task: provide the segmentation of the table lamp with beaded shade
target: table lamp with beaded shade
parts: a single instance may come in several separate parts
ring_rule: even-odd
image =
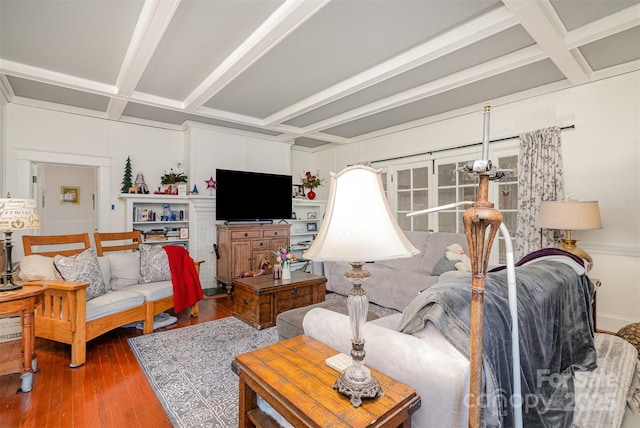
[[[38,214],[37,204],[34,199],[2,198],[0,201],[0,229],[5,235],[6,270],[5,271],[6,279],[5,283],[0,285],[0,292],[15,290],[22,288],[22,286],[13,282],[12,251],[12,233],[16,230],[40,228],[40,222]]]
[[[353,285],[347,299],[349,317],[352,333],[352,364],[340,376],[333,387],[344,395],[349,396],[353,407],[361,406],[362,398],[374,398],[381,394],[380,385],[363,363],[365,355],[364,346],[364,331],[368,310],[368,300],[365,292],[361,287],[363,281],[371,274],[362,268],[366,261],[394,259],[409,257],[419,253],[402,232],[387,202],[381,179],[381,171],[362,165],[354,165],[343,170],[337,174],[331,173],[329,194],[325,216],[317,237],[309,249],[304,254],[304,258],[315,261],[348,261],[353,268],[345,272],[345,276]]]

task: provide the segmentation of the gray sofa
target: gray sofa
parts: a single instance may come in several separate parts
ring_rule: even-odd
[[[371,273],[371,277],[366,280],[363,285],[369,301],[384,307],[391,308],[401,311],[416,297],[419,292],[437,283],[439,279],[439,273],[444,270],[454,270],[453,263],[444,260],[446,247],[455,243],[460,244],[468,255],[468,248],[466,236],[462,234],[439,232],[405,232],[407,237],[420,253],[410,258],[404,259],[376,261],[367,264],[363,267]],[[348,263],[336,262],[324,262],[324,273],[327,279],[326,291],[346,295],[353,286],[344,276],[344,272],[351,268]]]
[[[629,343],[611,334],[596,334],[594,344],[597,367],[594,371],[580,371],[581,364],[590,365],[590,354],[573,347],[575,343],[574,338],[590,330],[587,320],[590,306],[585,299],[571,298],[580,291],[589,292],[587,285],[577,277],[575,283],[566,279],[571,277],[566,271],[569,265],[578,276],[586,275],[585,266],[569,261],[552,260],[558,265],[565,264],[564,274],[553,287],[549,276],[555,277],[562,269],[545,264],[551,262],[543,257],[537,260],[542,264],[535,275],[517,285],[526,292],[518,296],[519,316],[521,320],[521,331],[526,338],[526,319],[530,320],[529,338],[538,338],[546,344],[544,350],[549,365],[533,372],[533,355],[539,355],[540,349],[536,340],[520,340],[521,359],[530,367],[528,388],[523,388],[525,403],[524,412],[535,411],[539,401],[544,399],[539,388],[552,378],[559,379],[558,366],[553,366],[551,356],[559,354],[562,348],[563,359],[569,346],[579,352],[564,360],[562,364],[576,364],[573,394],[564,398],[572,398],[567,405],[574,410],[572,426],[583,428],[627,428],[640,426],[640,412],[627,405],[627,394],[635,394],[634,403],[640,401],[638,370],[638,351]],[[415,388],[422,399],[422,407],[411,416],[415,427],[441,427],[466,426],[470,367],[468,357],[450,341],[458,335],[460,318],[454,310],[451,314],[445,309],[451,301],[444,299],[444,307],[438,303],[428,306],[429,311],[415,312],[426,302],[441,302],[443,291],[470,280],[468,272],[465,279],[455,279],[446,274],[442,274],[440,294],[424,293],[406,308],[405,312],[382,317],[368,322],[364,332],[366,344],[366,357],[365,364]],[[315,307],[307,313],[303,320],[303,329],[305,334],[347,355],[351,349],[351,331],[348,317],[338,312]],[[552,315],[543,322],[531,316],[540,313],[535,308],[549,307],[544,302],[551,301],[565,308],[573,302],[570,311],[546,311]],[[504,347],[496,351],[489,347],[493,342],[488,340],[484,349],[485,356],[505,353]],[[569,330],[563,341],[549,340],[551,336],[556,338],[563,323]],[[497,397],[487,392],[487,409],[497,409]],[[497,287],[499,281],[493,281],[494,293],[500,293],[505,287]],[[411,334],[405,333],[403,327],[414,321]],[[508,312],[504,307],[507,299],[498,299],[503,314]],[[539,287],[539,280],[545,280],[545,287]],[[523,362],[523,383],[527,378]],[[525,271],[518,274],[524,279]],[[561,386],[562,381],[552,387]],[[574,314],[567,318],[566,313]]]

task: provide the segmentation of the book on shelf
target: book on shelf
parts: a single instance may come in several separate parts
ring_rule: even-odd
[[[162,241],[166,240],[164,236],[165,235],[145,235],[145,239],[144,240],[145,242],[150,241]]]

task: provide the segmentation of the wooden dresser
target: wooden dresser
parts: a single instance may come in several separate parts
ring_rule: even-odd
[[[290,240],[290,224],[263,224],[257,225],[251,224],[249,225],[217,225],[217,251],[219,256],[216,266],[216,281],[225,285],[229,291],[235,278],[239,278],[241,273],[258,270],[260,263],[263,259],[268,259],[274,265],[276,256],[271,251],[276,251],[278,247],[288,247]]]

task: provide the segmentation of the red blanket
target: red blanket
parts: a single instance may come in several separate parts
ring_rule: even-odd
[[[203,298],[203,294],[201,285],[198,274],[195,268],[194,262],[185,248],[181,246],[173,245],[169,245],[163,247],[168,257],[172,280],[174,299],[174,313],[177,313],[192,305]]]

